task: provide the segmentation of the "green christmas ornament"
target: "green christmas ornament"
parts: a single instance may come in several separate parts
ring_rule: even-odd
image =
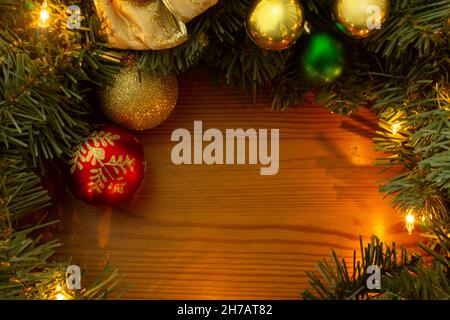
[[[299,61],[299,72],[311,83],[317,85],[330,83],[336,80],[340,76],[344,69],[345,63],[345,57],[344,48],[341,42],[337,40],[334,36],[324,32],[317,32],[311,34],[307,40],[304,48],[301,53]]]

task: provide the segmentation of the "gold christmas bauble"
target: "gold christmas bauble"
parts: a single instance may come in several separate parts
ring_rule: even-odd
[[[367,37],[369,35],[374,31],[381,28],[388,17],[390,12],[390,0],[335,0],[333,8],[333,14],[338,28],[345,33],[354,37],[361,38]]]
[[[251,39],[260,47],[270,50],[283,50],[293,45],[301,33],[304,21],[304,15],[302,6],[298,0],[255,0],[248,12],[246,20],[246,29]]]
[[[127,66],[115,76],[112,86],[106,87],[101,94],[102,108],[106,116],[114,122],[126,128],[134,130],[143,130],[152,128],[163,122],[171,113],[177,103],[178,95],[178,87],[176,75],[155,75],[142,72],[140,74],[135,66]]]

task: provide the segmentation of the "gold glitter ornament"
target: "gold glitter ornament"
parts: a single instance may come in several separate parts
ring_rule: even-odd
[[[177,103],[178,95],[178,85],[176,75],[155,75],[142,72],[141,75],[135,66],[127,66],[120,73],[116,75],[113,84],[102,91],[101,98],[102,108],[106,116],[114,122],[126,128],[134,130],[144,130],[152,128],[163,122],[171,113]]]
[[[260,47],[270,50],[283,50],[288,48],[294,44],[300,35],[304,24],[304,15],[302,6],[298,0],[255,0],[248,12],[246,20],[246,29],[251,39]]]
[[[358,38],[364,38],[370,35],[374,31],[381,28],[390,14],[390,0],[335,0],[333,8],[333,15],[338,29],[351,36]]]

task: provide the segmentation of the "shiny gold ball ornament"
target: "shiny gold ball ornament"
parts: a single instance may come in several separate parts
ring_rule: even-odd
[[[107,87],[101,94],[102,108],[106,116],[112,121],[126,128],[133,130],[143,130],[152,128],[163,122],[171,113],[177,103],[178,95],[178,85],[176,75],[155,75],[144,72],[139,73],[136,66],[127,66],[116,75],[112,85]]]
[[[358,38],[364,38],[368,36],[373,32],[381,28],[390,14],[390,0],[335,0],[333,8],[333,15],[337,26],[340,30],[348,35]]]
[[[304,22],[304,15],[302,6],[298,0],[255,0],[255,2],[251,5],[246,18],[246,28],[250,38],[259,46],[265,49],[272,50],[282,50],[288,48],[294,44],[301,34]]]

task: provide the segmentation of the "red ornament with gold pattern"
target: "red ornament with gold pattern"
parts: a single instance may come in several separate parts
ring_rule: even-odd
[[[114,206],[130,201],[142,183],[146,166],[145,158],[143,150],[137,139],[131,134],[124,130],[114,126],[108,125],[104,125],[94,129],[94,131],[79,145],[75,149],[75,155],[70,161],[70,170],[71,190],[77,198],[89,204],[97,206]]]

